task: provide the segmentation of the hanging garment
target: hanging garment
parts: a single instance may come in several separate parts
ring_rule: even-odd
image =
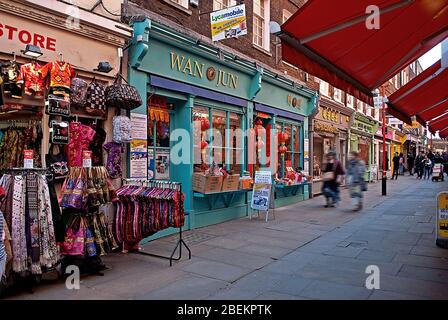
[[[19,74],[19,67],[16,61],[10,61],[4,64],[3,64],[1,69],[3,85],[3,92],[6,96],[18,99],[22,99],[22,91],[20,87],[17,83],[18,78]]]
[[[71,122],[69,126],[69,142],[66,148],[66,153],[68,156],[68,163],[70,167],[82,167],[82,150],[89,150],[89,145],[93,139],[96,133],[95,130],[90,127],[80,123],[76,122]]]
[[[124,147],[122,144],[114,142],[110,142],[104,145],[104,149],[108,154],[106,168],[110,177],[114,179],[118,178],[122,176],[122,154],[124,151]]]
[[[126,185],[117,190],[117,197],[114,202],[116,205],[114,235],[118,243],[123,243],[124,248],[137,249],[140,241],[145,238],[157,232],[171,227],[178,228],[184,225],[185,220],[184,203],[184,196],[179,190],[166,188],[156,188],[128,185]]]
[[[71,80],[75,75],[75,71],[73,67],[69,63],[62,61],[56,61],[48,63],[38,71],[41,75],[42,79],[49,77],[49,87],[61,87],[70,90],[71,86]]]
[[[29,95],[33,95],[36,97],[43,97],[44,84],[39,72],[42,66],[35,62],[25,64],[20,67],[20,72],[17,79],[17,84],[21,85],[24,89],[25,94]]]
[[[28,259],[25,223],[25,186],[23,176],[15,176],[14,179],[13,200],[12,217],[12,235],[13,263],[13,270],[18,273],[24,272],[28,270],[27,257]]]

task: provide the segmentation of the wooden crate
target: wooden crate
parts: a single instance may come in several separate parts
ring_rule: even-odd
[[[201,173],[194,173],[193,178],[193,191],[194,191],[206,194],[207,193],[220,192],[222,187],[223,177],[221,176],[207,176]]]
[[[240,175],[238,174],[234,175],[229,175],[223,179],[222,190],[223,191],[234,191],[239,189],[239,185]]]

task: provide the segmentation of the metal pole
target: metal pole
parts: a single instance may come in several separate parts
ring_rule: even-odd
[[[383,98],[382,107],[382,126],[383,146],[383,163],[382,184],[382,195],[385,196],[387,195],[387,170],[386,143],[386,105]],[[381,87],[381,95],[384,99],[384,87]]]

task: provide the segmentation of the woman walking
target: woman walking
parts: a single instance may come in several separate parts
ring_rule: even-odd
[[[359,159],[359,155],[357,151],[352,151],[349,156],[349,160],[347,166],[347,183],[351,199],[352,197],[352,202],[355,207],[352,211],[358,211],[362,209],[362,200],[363,196],[362,193],[367,190],[366,182],[365,182],[364,178],[366,171],[366,167],[363,160]]]
[[[322,192],[326,198],[326,202],[325,207],[334,207],[340,199],[339,196],[339,187],[342,177],[345,173],[343,168],[340,162],[335,158],[336,154],[333,152],[329,152],[326,156],[327,162],[323,171],[323,178],[324,182]]]
[[[404,175],[404,158],[403,153],[400,153],[399,158],[399,169],[400,175]]]

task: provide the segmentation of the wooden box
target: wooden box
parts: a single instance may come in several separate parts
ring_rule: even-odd
[[[234,175],[229,175],[223,179],[222,190],[223,191],[234,191],[239,189],[239,187],[240,175],[238,174]]]
[[[207,176],[201,173],[194,173],[193,178],[193,191],[194,191],[206,194],[207,193],[220,192],[222,187],[223,177],[221,176]]]

